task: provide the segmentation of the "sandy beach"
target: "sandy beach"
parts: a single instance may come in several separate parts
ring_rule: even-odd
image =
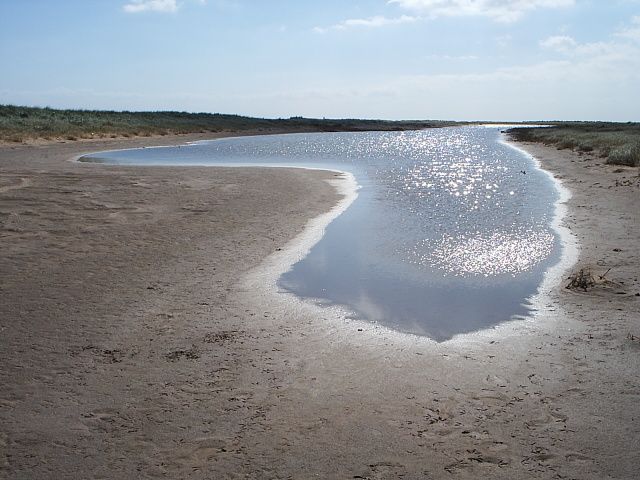
[[[637,447],[640,443],[640,253],[640,177],[637,169],[605,165],[601,159],[531,144],[521,145],[572,192],[564,224],[579,242],[579,256],[571,271],[590,268],[598,284],[586,292],[565,289],[570,271],[541,296],[540,310],[534,318],[440,344],[341,319],[333,309],[322,310],[273,291],[273,276],[321,232],[317,217],[329,214],[343,197],[336,188],[348,181],[338,173],[297,169],[128,167],[73,163],[69,160],[87,151],[168,144],[204,138],[208,135],[12,146],[0,146],[0,476],[7,478],[406,478],[522,478],[631,479],[640,476]]]

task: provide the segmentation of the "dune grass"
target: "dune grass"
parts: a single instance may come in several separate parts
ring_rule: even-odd
[[[143,112],[86,110],[72,110],[4,105],[0,105],[0,141],[20,143],[38,139],[71,141],[86,138],[108,138],[215,132],[299,132],[413,130],[466,124],[461,122],[441,121],[402,121],[343,119],[317,119],[298,117],[283,119],[272,119],[213,113],[193,113],[169,111]],[[606,159],[607,163],[640,167],[640,123],[570,122],[552,122],[552,126],[545,128],[517,127],[508,131],[515,140],[537,142],[561,148],[596,154]]]
[[[220,114],[175,112],[169,111],[143,112],[84,110],[63,110],[57,109],[0,105],[0,141],[19,143],[36,139],[51,140],[55,139],[76,140],[84,138],[146,136],[231,131],[254,131],[258,132],[297,131],[304,132],[321,131],[411,130],[446,126],[455,122],[427,121],[399,121],[340,119],[314,119],[299,117],[284,119],[269,119]]]
[[[559,149],[570,149],[580,152],[590,152],[606,159],[606,163],[617,165],[640,166],[640,123],[573,122],[563,122],[544,128],[532,128],[520,127],[509,130],[509,134],[516,140],[542,143],[553,146]]]

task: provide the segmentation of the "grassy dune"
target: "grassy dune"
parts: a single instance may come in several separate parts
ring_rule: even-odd
[[[284,119],[270,119],[221,114],[176,112],[170,111],[146,112],[84,110],[70,110],[0,105],[0,142],[11,142],[20,143],[38,139],[49,140],[76,140],[85,138],[126,137],[231,131],[272,132],[372,131],[387,130],[410,130],[458,125],[463,123],[444,121],[400,121],[341,119],[315,119],[299,117]],[[542,143],[555,146],[559,149],[571,149],[583,152],[592,152],[606,159],[607,163],[640,167],[640,123],[570,122],[552,122],[552,126],[545,128],[518,127],[509,130],[509,134],[516,140]]]
[[[554,146],[560,149],[570,149],[581,152],[592,152],[606,159],[607,163],[618,165],[640,166],[640,123],[573,122],[562,122],[546,128],[532,128],[520,127],[509,130],[509,134],[516,140],[542,143]]]
[[[84,110],[68,110],[0,105],[0,141],[18,143],[38,139],[52,140],[57,139],[75,140],[85,138],[146,136],[159,135],[232,131],[257,131],[261,132],[278,131],[361,131],[384,130],[411,130],[452,125],[454,122],[428,121],[398,121],[339,119],[313,119],[298,117],[286,119],[268,119],[219,114],[175,112],[127,112]]]

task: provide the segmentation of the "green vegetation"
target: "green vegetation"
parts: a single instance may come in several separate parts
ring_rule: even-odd
[[[86,138],[106,138],[216,132],[254,132],[258,133],[299,132],[412,130],[457,125],[464,123],[441,121],[400,121],[341,119],[314,119],[299,117],[284,119],[270,119],[221,114],[174,112],[143,112],[84,110],[68,110],[0,105],[0,141],[19,143],[35,139],[54,140],[58,139],[75,140]],[[582,152],[592,152],[606,159],[607,163],[640,167],[640,123],[570,122],[551,122],[551,126],[546,128],[518,127],[509,130],[509,134],[516,140],[542,143],[555,146],[560,149],[570,149]]]
[[[545,128],[515,128],[508,131],[514,140],[542,143],[555,146],[559,149],[570,149],[580,152],[592,152],[606,159],[606,162],[610,164],[632,166],[640,166],[640,123],[573,122],[561,122]]]
[[[385,130],[411,130],[452,125],[455,122],[427,121],[397,121],[342,119],[311,119],[300,117],[294,117],[287,119],[268,119],[219,114],[175,112],[129,112],[78,110],[68,110],[0,105],[0,141],[19,142],[36,139],[50,140],[55,139],[77,140],[82,138],[121,137],[236,131],[240,132],[245,131],[268,132],[291,131],[309,132],[314,131],[362,131]]]

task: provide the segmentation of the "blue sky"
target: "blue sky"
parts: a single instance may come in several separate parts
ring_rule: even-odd
[[[404,119],[517,120],[562,119],[640,121],[640,0],[77,0],[0,0],[0,103],[59,107],[140,110],[177,110],[231,113],[271,117],[307,116]]]

